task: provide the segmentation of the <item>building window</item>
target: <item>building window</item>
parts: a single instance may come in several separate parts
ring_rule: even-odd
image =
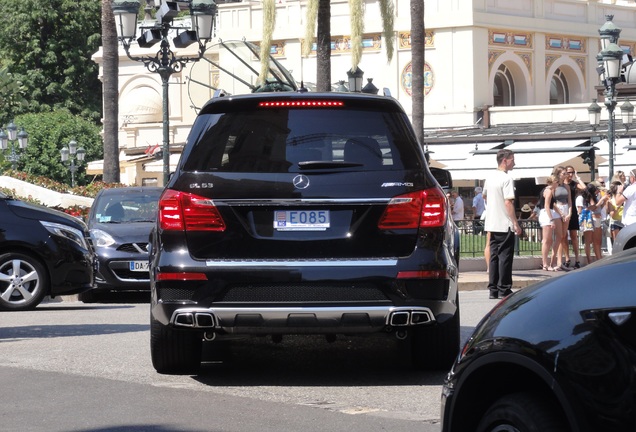
[[[493,102],[494,106],[515,106],[515,93],[514,82],[512,74],[506,66],[502,64],[497,71],[494,82],[494,89],[493,94],[494,100]]]
[[[569,104],[569,92],[566,78],[560,69],[557,69],[554,74],[551,81],[550,90],[550,104]]]

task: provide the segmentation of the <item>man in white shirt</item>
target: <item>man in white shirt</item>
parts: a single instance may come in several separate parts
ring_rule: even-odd
[[[452,218],[456,223],[464,219],[464,205],[463,201],[461,197],[458,193],[456,189],[451,192],[452,199],[454,200],[452,208]]]
[[[514,204],[515,196],[514,181],[508,173],[515,165],[514,153],[510,150],[502,149],[497,152],[497,161],[498,167],[496,172],[489,176],[484,185],[483,192],[486,202],[485,231],[490,232],[490,250],[491,254],[489,266],[489,282],[488,286],[490,299],[502,298],[512,293],[512,268],[514,253],[515,235],[521,235],[521,228],[517,221]]]
[[[619,187],[615,200],[617,206],[623,205],[623,210],[622,223],[626,226],[636,222],[636,169],[632,169],[629,173],[629,186],[623,190]]]

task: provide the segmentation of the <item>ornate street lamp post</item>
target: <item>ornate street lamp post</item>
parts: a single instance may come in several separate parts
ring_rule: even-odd
[[[613,178],[614,170],[615,138],[615,125],[614,110],[617,104],[617,97],[616,84],[621,80],[621,61],[625,52],[617,45],[621,30],[612,21],[614,15],[606,15],[606,22],[599,30],[601,41],[601,51],[597,57],[599,64],[597,71],[605,88],[605,98],[604,103],[608,111],[609,116],[608,129],[609,163],[609,179]],[[589,108],[590,120],[592,120],[592,113]]]
[[[150,26],[140,25],[141,35],[137,40],[138,46],[142,48],[150,48],[160,41],[160,48],[155,56],[131,56],[130,49],[136,35],[137,19],[140,4],[138,0],[113,0],[113,12],[115,16],[118,38],[122,43],[128,57],[134,61],[142,62],[149,71],[160,75],[162,81],[163,117],[163,185],[167,184],[169,176],[170,153],[169,148],[169,98],[168,85],[170,76],[174,73],[180,72],[188,62],[195,62],[201,59],[205,52],[207,43],[212,37],[213,25],[217,7],[213,0],[206,0],[172,1],[162,0],[156,14],[157,21]],[[191,28],[173,25],[173,21],[179,12],[179,4],[188,3],[192,24]],[[196,56],[178,56],[171,48],[169,36],[172,31],[177,34],[172,40],[174,48],[185,48],[193,43],[198,43],[198,51]]]
[[[64,165],[70,170],[71,174],[71,185],[74,189],[76,185],[75,178],[75,174],[78,169],[81,165],[84,160],[85,156],[85,150],[81,147],[77,148],[77,143],[75,140],[71,140],[67,147],[66,145],[60,150],[61,160]],[[76,166],[75,161],[77,160],[78,164]]]
[[[5,158],[12,163],[11,164],[13,170],[17,169],[17,163],[23,154],[17,152],[15,141],[18,142],[19,149],[24,150],[28,144],[28,135],[22,126],[20,132],[17,132],[17,126],[12,122],[6,126],[6,132],[0,128],[0,148],[3,152],[9,149],[9,142],[10,144],[10,154]]]

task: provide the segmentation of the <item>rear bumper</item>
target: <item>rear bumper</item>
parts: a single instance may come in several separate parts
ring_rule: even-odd
[[[153,317],[162,324],[186,330],[210,331],[219,334],[344,334],[373,333],[443,322],[455,315],[457,308],[457,273],[454,261],[442,259],[436,260],[434,269],[414,257],[387,259],[355,260],[308,260],[194,261],[187,255],[181,255],[179,263],[173,254],[163,252],[151,266],[151,309]],[[420,274],[412,269],[431,270],[436,276],[429,278],[401,278],[400,274]],[[199,278],[180,280],[182,274],[196,274]],[[177,277],[165,279],[160,275],[171,274]],[[172,265],[160,265],[164,259]]]
[[[273,307],[269,308],[179,308],[174,310],[170,318],[170,325],[175,327],[219,331],[236,334],[281,333],[338,333],[346,331],[353,331],[357,333],[372,332],[392,327],[406,327],[432,323],[436,320],[431,310],[424,307]]]

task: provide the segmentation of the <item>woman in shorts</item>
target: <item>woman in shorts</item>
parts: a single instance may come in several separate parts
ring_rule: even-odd
[[[556,228],[555,219],[561,218],[555,207],[554,191],[558,184],[557,179],[553,176],[549,176],[546,182],[546,186],[541,193],[537,205],[540,209],[539,216],[539,223],[542,229],[542,269],[548,271],[555,271],[549,257],[551,249],[553,259],[558,250],[558,243],[553,241],[553,237]]]
[[[559,263],[562,263],[562,257],[569,261],[569,253],[568,230],[570,219],[572,215],[572,203],[570,186],[567,181],[567,177],[566,168],[562,166],[557,166],[553,171],[553,175],[557,180],[557,185],[554,192],[555,204],[561,219],[555,220],[555,232],[560,232],[561,236],[555,238],[558,243],[558,247],[557,258]],[[567,270],[567,266],[562,264],[558,264],[558,269]]]

